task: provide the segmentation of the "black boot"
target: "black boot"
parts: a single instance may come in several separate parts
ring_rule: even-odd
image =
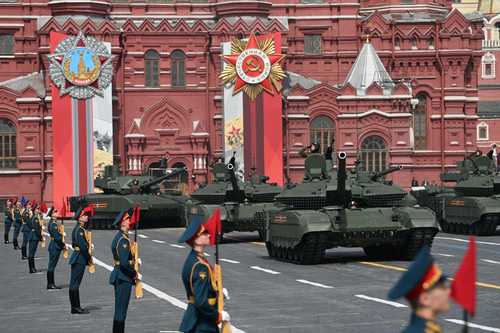
[[[22,260],[24,260],[28,259],[26,253],[27,255],[26,251],[26,247],[21,247],[22,256]]]
[[[54,272],[47,271],[47,289],[52,290],[54,290],[61,289],[61,288],[55,285],[54,278]]]
[[[13,243],[14,250],[18,250],[19,248],[18,243],[16,238],[15,240],[14,238]]]
[[[71,311],[72,314],[87,314],[90,312],[89,311],[80,307],[79,292],[78,288],[77,290],[70,290]]]
[[[114,320],[113,323],[113,333],[124,333],[124,329],[125,323],[124,321],[118,321]]]
[[[4,235],[4,242],[5,244],[9,244],[9,236],[6,232]]]
[[[33,274],[38,272],[35,267],[35,262],[33,257],[29,257],[31,258],[28,258],[29,270],[30,274]]]

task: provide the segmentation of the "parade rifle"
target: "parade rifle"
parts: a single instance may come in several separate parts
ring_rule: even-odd
[[[215,281],[217,292],[217,297],[218,313],[221,314],[224,310],[224,296],[222,278],[222,272],[219,257],[219,245],[222,234],[221,229],[220,210],[216,209],[210,218],[209,224],[208,228],[211,235],[215,234],[215,264],[214,269]],[[221,333],[232,333],[231,323],[224,321],[223,320],[221,329]]]
[[[138,228],[140,213],[140,207],[135,207],[131,219],[134,223],[135,231],[134,238],[134,242],[131,248],[132,255],[134,256],[134,268],[137,275],[135,283],[135,295],[136,299],[143,298],[143,290],[139,272],[140,268],[139,250],[137,240]]]
[[[62,239],[62,241],[64,244],[63,252],[63,256],[66,260],[69,256],[69,253],[65,243],[65,230],[64,221],[67,211],[66,199],[64,197],[63,199],[63,206],[62,204],[60,215],[61,223],[58,227],[58,230],[61,235]]]
[[[89,258],[88,269],[89,273],[95,273],[96,267],[95,269],[95,265],[93,261],[93,249],[92,238],[92,234],[90,230],[85,230],[85,237],[88,243],[88,248]]]

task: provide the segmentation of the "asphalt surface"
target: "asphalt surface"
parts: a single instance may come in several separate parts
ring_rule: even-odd
[[[225,307],[232,317],[232,323],[239,331],[264,333],[339,332],[345,333],[398,332],[406,325],[410,311],[405,302],[387,302],[386,294],[409,263],[397,261],[376,262],[368,260],[360,248],[329,250],[325,264],[313,266],[302,266],[274,261],[268,257],[264,244],[258,241],[256,233],[230,233],[221,248],[224,283],[231,297]],[[56,271],[56,283],[63,286],[62,291],[46,291],[46,271],[41,274],[28,274],[27,262],[20,260],[20,251],[14,251],[11,244],[0,244],[1,289],[0,294],[0,331],[4,333],[17,332],[111,332],[114,302],[113,287],[108,282],[112,260],[110,245],[116,231],[94,230],[93,235],[97,268],[95,275],[86,272],[80,289],[81,305],[90,310],[90,315],[71,315],[68,294],[69,268],[67,259],[61,258]],[[183,229],[148,229],[139,231],[139,241],[145,286],[144,299],[131,299],[126,325],[127,332],[177,332],[185,304],[185,295],[180,276],[182,264],[190,249],[175,242]],[[478,278],[477,315],[470,321],[477,326],[468,332],[500,332],[500,232],[495,236],[477,238]],[[453,276],[467,247],[466,236],[439,233],[434,241],[433,254],[445,273]],[[452,310],[439,321],[445,332],[460,332],[462,313],[458,305],[453,305]],[[48,258],[47,250],[39,247],[36,268],[46,270]],[[74,224],[66,223],[68,235]],[[213,250],[208,248],[209,259],[213,259]],[[0,230],[3,235],[3,223]]]

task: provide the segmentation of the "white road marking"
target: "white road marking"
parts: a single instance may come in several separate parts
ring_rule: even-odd
[[[373,301],[384,304],[390,305],[394,307],[401,308],[405,308],[408,306],[397,302],[388,301],[386,300],[368,296],[364,295],[355,295],[355,297],[356,297],[367,300]]]
[[[448,254],[439,253],[435,253],[435,255],[446,257],[454,257],[454,255]]]
[[[500,266],[500,262],[498,261],[491,260],[487,259],[481,259],[481,261],[488,263],[495,264],[499,264]]]
[[[335,287],[331,286],[325,285],[319,283],[313,282],[306,280],[299,279],[295,281],[310,285],[327,289],[332,289]]]
[[[168,302],[173,305],[186,311],[188,305],[176,298],[167,294],[160,290],[142,281],[143,289],[151,293],[157,297]],[[94,256],[93,255],[93,260],[95,264],[104,268],[109,271],[113,271],[113,267],[103,262]],[[245,333],[245,332],[232,325],[233,333]],[[72,246],[70,244],[66,244],[68,248],[72,249]],[[172,331],[175,332],[177,331]]]
[[[185,248],[185,246],[176,244],[170,244],[171,247],[180,248]]]
[[[220,261],[226,262],[229,263],[238,264],[241,262],[237,261],[228,259],[221,258]]]
[[[163,244],[165,243],[165,241],[157,240],[151,240],[156,243]]]
[[[435,239],[453,240],[455,241],[467,243],[470,241],[467,239],[456,238],[448,237],[435,237]],[[481,241],[476,240],[476,243],[479,244],[492,245],[496,246],[500,246],[500,243],[489,242]]]
[[[147,236],[142,234],[138,234],[138,238],[139,237],[143,239],[146,239],[150,237]]]
[[[468,327],[486,331],[491,332],[500,333],[500,328],[491,327],[487,326],[480,325],[469,322],[468,323]],[[466,323],[462,320],[454,319],[445,319],[445,321],[461,325],[463,325]]]
[[[252,266],[249,268],[256,270],[264,272],[275,275],[280,274],[282,273],[275,271],[267,269],[262,268],[258,266]]]

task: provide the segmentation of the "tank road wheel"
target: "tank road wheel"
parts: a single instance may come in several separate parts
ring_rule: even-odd
[[[300,264],[307,265],[320,264],[325,254],[326,246],[326,242],[325,237],[319,233],[313,233],[311,234],[306,234],[303,238],[300,244],[296,246],[296,250],[300,259],[297,263]]]
[[[475,224],[477,225],[476,230],[477,228],[477,232],[476,234],[480,236],[485,236],[494,235],[496,231],[497,223],[491,220],[486,220],[486,216],[483,216],[480,221],[476,222]]]
[[[442,231],[446,233],[450,233],[451,231],[450,224],[444,220],[442,220],[439,222],[441,227]]]
[[[413,230],[412,230],[406,242],[400,245],[397,252],[403,260],[413,260],[415,256],[418,252],[422,246],[427,245],[430,247],[432,246],[433,239],[437,231],[433,228],[418,228]]]

